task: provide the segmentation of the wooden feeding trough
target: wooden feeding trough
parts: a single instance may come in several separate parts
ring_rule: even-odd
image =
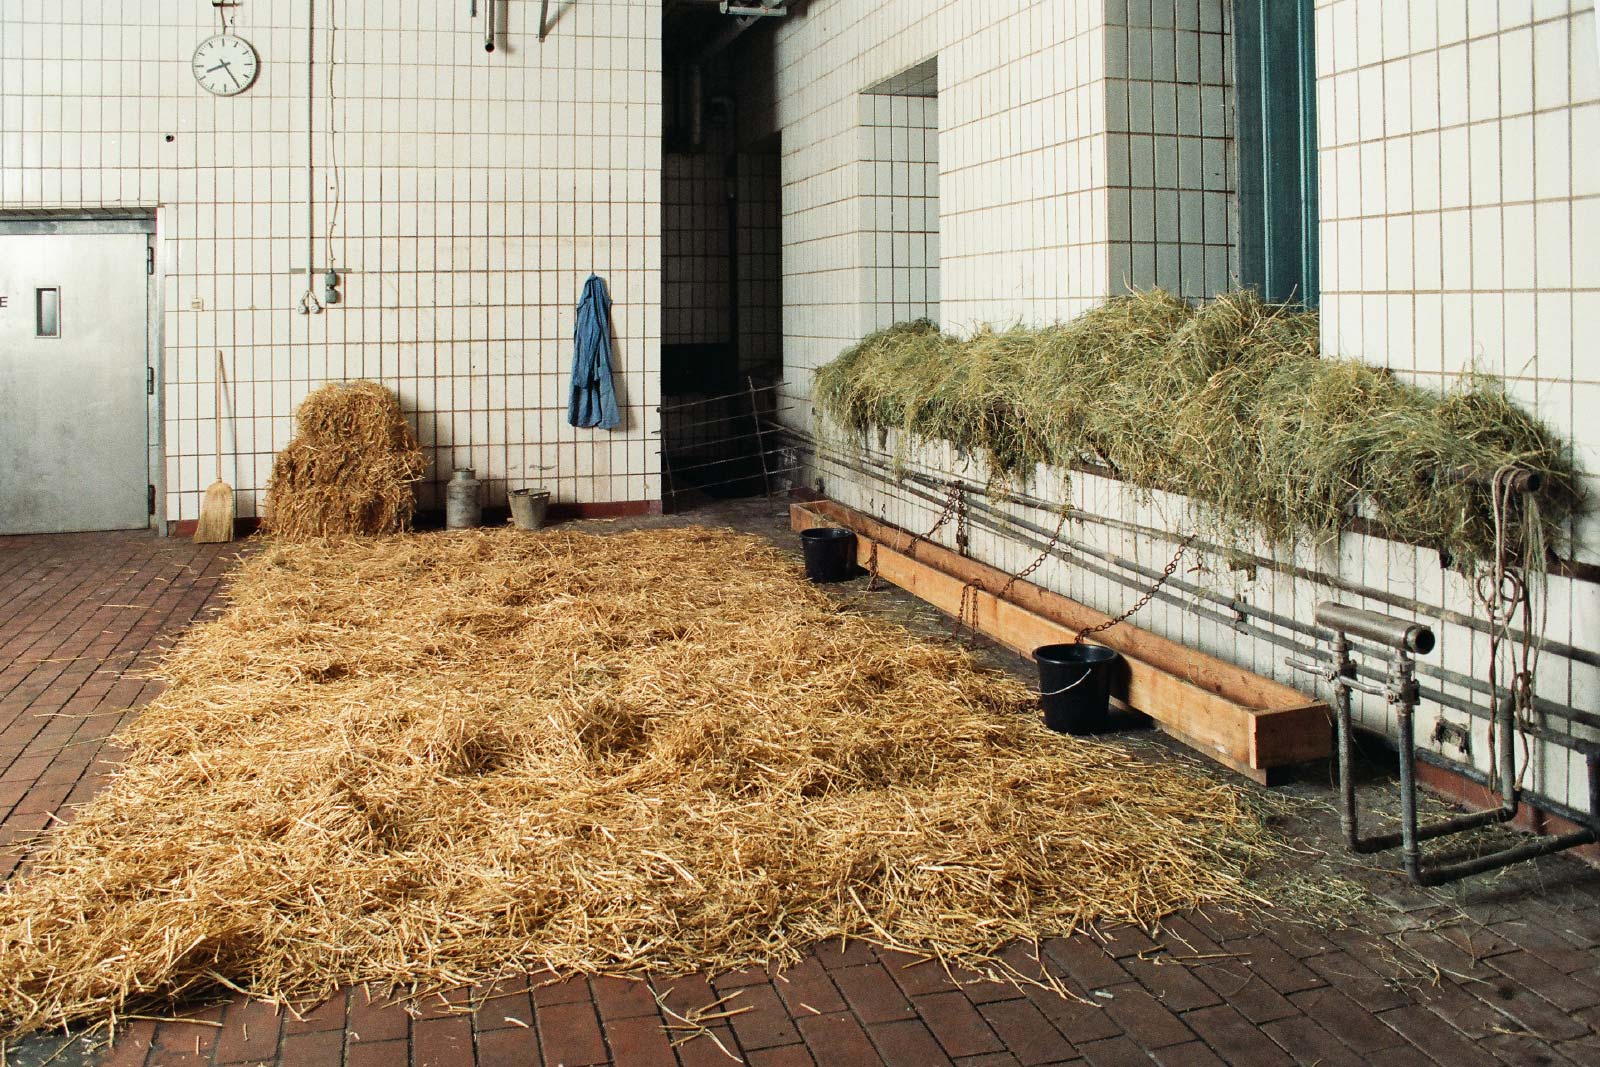
[[[1126,663],[1126,675],[1114,688],[1114,696],[1132,709],[1149,716],[1166,732],[1215,760],[1263,784],[1273,784],[1274,773],[1294,764],[1326,758],[1331,754],[1331,721],[1328,706],[1292,688],[1123,622],[1100,635],[1097,641],[1122,653]],[[962,610],[978,631],[1027,656],[1042,645],[1074,640],[1079,631],[1107,620],[1108,616],[1078,602],[1024,581],[1011,582],[1003,600],[995,594],[1011,581],[1007,573],[923,540],[906,552],[896,548],[912,546],[913,534],[838,503],[821,499],[791,505],[791,525],[796,531],[819,526],[841,526],[857,533],[858,563],[867,567],[875,547],[877,575],[952,615]]]

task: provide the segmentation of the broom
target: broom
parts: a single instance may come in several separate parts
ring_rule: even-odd
[[[207,489],[193,538],[194,543],[219,543],[231,541],[234,533],[235,501],[233,488],[221,478],[221,451],[223,403],[223,370],[222,353],[217,351],[215,423],[217,478]]]

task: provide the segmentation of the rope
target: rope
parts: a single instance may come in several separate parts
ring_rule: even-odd
[[[1486,670],[1491,709],[1499,707],[1502,657],[1508,659],[1509,675],[1506,686],[1526,755],[1515,773],[1516,786],[1521,789],[1531,762],[1531,733],[1538,652],[1537,634],[1542,635],[1547,621],[1548,601],[1541,584],[1538,597],[1540,607],[1537,625],[1533,613],[1534,588],[1529,576],[1542,577],[1543,530],[1536,496],[1525,496],[1520,540],[1521,559],[1513,562],[1510,541],[1514,495],[1508,488],[1508,480],[1518,469],[1509,463],[1496,471],[1491,482],[1491,511],[1494,533],[1494,558],[1489,570],[1478,575],[1474,584],[1475,599],[1484,607],[1490,630],[1489,656]],[[1490,777],[1500,775],[1498,723],[1492,716],[1489,725]],[[1511,624],[1520,615],[1521,640],[1513,640]]]

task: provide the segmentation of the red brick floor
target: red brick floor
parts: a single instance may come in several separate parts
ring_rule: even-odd
[[[936,966],[861,944],[817,946],[801,963],[780,973],[744,972],[646,984],[603,978],[542,984],[538,978],[399,1001],[356,988],[299,1015],[240,998],[203,1008],[182,1021],[135,1020],[109,1050],[92,1038],[31,1038],[3,1053],[15,1064],[189,1065],[264,1064],[388,1067],[650,1065],[720,1067],[738,1060],[756,1067],[1111,1065],[1521,1065],[1600,1065],[1600,874],[1559,857],[1445,891],[1414,890],[1381,858],[1352,862],[1334,844],[1331,814],[1314,812],[1284,826],[1300,857],[1367,884],[1374,896],[1347,928],[1311,922],[1288,906],[1269,919],[1196,912],[1174,916],[1153,937],[1128,928],[1045,941],[1037,959],[1071,996],[942,973]],[[131,534],[0,539],[0,870],[8,876],[26,854],[28,838],[92,793],[116,752],[106,739],[157,687],[137,675],[186,625],[215,607],[219,577],[240,546],[202,547]],[[730,1014],[674,1049],[676,1017],[711,1007]],[[1153,741],[1129,741],[1161,758],[1180,758]],[[1018,965],[1035,965],[1030,945],[1011,949]],[[1326,801],[1326,780],[1303,789]]]
[[[0,537],[0,846],[20,845],[94,792],[116,753],[106,738],[160,687],[145,676],[162,651],[190,623],[210,608],[221,577],[242,546],[234,544],[200,546],[143,533]],[[22,858],[22,848],[0,849],[0,878],[10,876]]]

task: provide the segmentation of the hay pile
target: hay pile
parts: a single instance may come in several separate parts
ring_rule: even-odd
[[[413,487],[426,468],[425,458],[393,392],[371,381],[330,384],[311,393],[296,410],[298,435],[277,455],[268,485],[269,515],[265,521],[272,534],[295,542],[320,537],[394,534],[408,529],[415,504]]]
[[[1275,544],[1338,532],[1362,508],[1402,539],[1442,549],[1464,568],[1491,553],[1493,533],[1489,488],[1459,479],[1461,470],[1490,475],[1508,463],[1531,468],[1545,476],[1541,504],[1546,543],[1559,545],[1581,500],[1567,448],[1544,425],[1509,401],[1495,379],[1479,374],[1445,395],[1399,383],[1386,370],[1352,360],[1319,358],[1316,314],[1264,303],[1252,292],[1233,292],[1197,307],[1158,290],[1116,298],[1064,325],[982,332],[965,341],[943,333],[924,320],[875,333],[816,372],[815,395],[821,410],[850,431],[897,427],[913,440],[945,440],[984,456],[998,475],[1023,480],[1041,463],[1065,469],[1087,458],[1107,463],[1125,480],[1141,488],[1176,491],[1210,506],[1213,528],[1222,536],[1264,535]]]
[[[1094,918],[1146,923],[1177,907],[1242,896],[1239,863],[1263,831],[1232,791],[1179,768],[1142,764],[1112,747],[1050,735],[1034,721],[1028,689],[1002,674],[975,669],[963,650],[845,611],[798,579],[796,563],[755,537],[686,528],[610,536],[492,531],[270,547],[243,565],[226,615],[191,631],[163,666],[172,686],[121,737],[133,753],[116,781],[48,842],[28,876],[0,897],[0,1015],[12,1029],[50,1025],[229,984],[266,997],[316,997],[354,981],[451,985],[542,965],[587,972],[696,971],[789,959],[818,939],[848,935],[978,960],[1013,937],[1063,932]]]

